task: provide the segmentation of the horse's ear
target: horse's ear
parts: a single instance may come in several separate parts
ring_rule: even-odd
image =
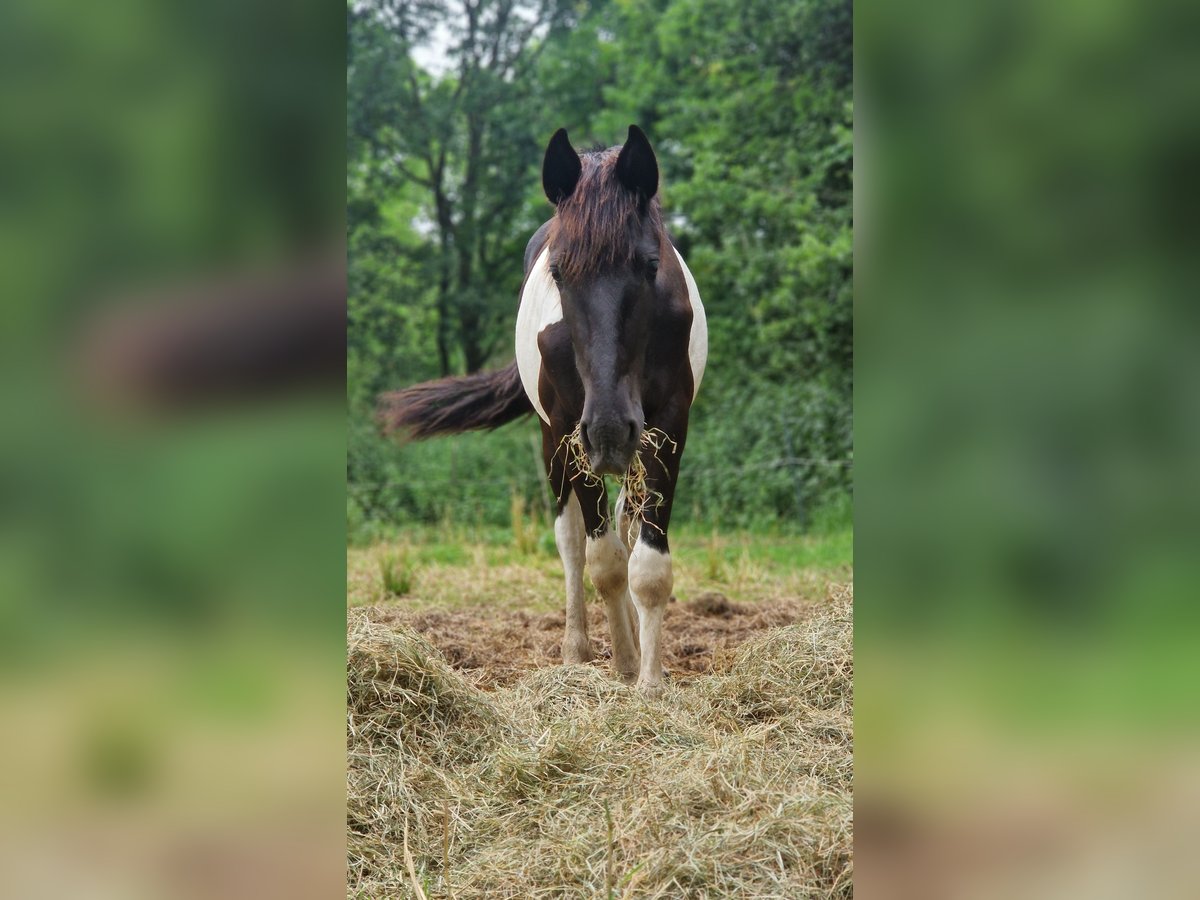
[[[581,174],[582,166],[579,156],[570,143],[565,129],[559,128],[551,138],[544,157],[542,173],[542,180],[545,193],[550,202],[556,205],[571,195],[575,188]]]
[[[643,202],[647,202],[656,194],[658,187],[658,168],[654,152],[647,137],[639,127],[631,124],[626,141],[618,157],[615,169],[617,177],[625,187],[639,195]]]

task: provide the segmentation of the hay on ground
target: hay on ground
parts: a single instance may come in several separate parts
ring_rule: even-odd
[[[438,649],[448,662],[473,684],[489,689],[513,685],[532,668],[558,667],[561,661],[561,642],[565,626],[565,612],[538,613],[489,609],[412,609],[392,604],[363,608],[368,621],[413,629]],[[734,603],[720,594],[708,592],[688,602],[672,602],[668,605],[663,632],[663,662],[672,678],[684,680],[712,672],[733,648],[771,628],[797,623],[812,613],[812,605],[792,599],[765,600],[753,603]],[[587,611],[593,664],[605,669],[612,655],[606,615],[602,604],[589,604]]]
[[[452,667],[435,647],[410,627],[386,625],[354,612],[350,623],[348,689],[349,896],[356,897],[500,898],[505,897],[851,897],[852,666],[851,597],[841,591],[799,623],[776,628],[722,656],[711,673],[671,684],[662,700],[648,701],[595,666],[549,667],[527,671],[507,687],[485,692]]]

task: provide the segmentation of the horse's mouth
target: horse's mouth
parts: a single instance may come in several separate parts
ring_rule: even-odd
[[[594,473],[600,475],[624,476],[629,469],[633,456],[633,451],[614,451],[607,448],[603,450],[594,450],[588,453],[589,463]]]
[[[626,474],[636,453],[642,431],[631,417],[628,422],[617,420],[611,420],[590,424],[581,424],[580,435],[583,448],[587,455],[589,466],[595,474],[621,476]]]

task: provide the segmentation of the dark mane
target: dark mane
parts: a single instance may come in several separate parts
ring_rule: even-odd
[[[556,263],[563,277],[576,278],[605,269],[629,264],[633,259],[643,211],[636,195],[624,187],[615,176],[614,169],[621,147],[581,154],[582,171],[573,192],[558,204],[549,235],[549,242],[554,247]],[[656,194],[645,211],[655,232],[660,234],[662,229],[660,202]]]

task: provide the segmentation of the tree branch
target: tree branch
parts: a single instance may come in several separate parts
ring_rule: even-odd
[[[434,185],[430,178],[419,176],[406,167],[402,162],[392,159],[391,162],[402,175],[410,180],[427,188],[433,189]]]

